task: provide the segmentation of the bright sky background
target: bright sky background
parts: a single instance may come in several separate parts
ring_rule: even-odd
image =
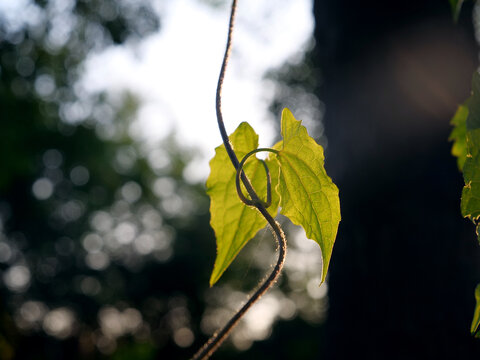
[[[138,43],[111,47],[88,58],[82,83],[89,92],[105,91],[116,94],[129,89],[142,100],[134,133],[139,139],[153,141],[160,139],[175,129],[182,143],[198,146],[201,152],[188,173],[197,180],[204,180],[208,173],[208,159],[214,155],[214,148],[222,142],[217,127],[215,113],[215,93],[217,80],[226,41],[229,11],[229,2],[223,6],[216,8],[199,0],[162,1],[157,8],[161,18],[161,29]],[[312,0],[239,0],[232,56],[225,81],[223,96],[223,110],[228,134],[233,132],[240,122],[248,121],[260,136],[260,146],[271,146],[274,138],[272,116],[267,110],[273,95],[273,83],[262,78],[267,71],[280,66],[288,60],[301,59],[301,54],[313,34]]]
[[[84,76],[77,85],[91,94],[105,91],[113,96],[129,91],[140,98],[141,104],[136,121],[132,127],[132,135],[140,141],[156,142],[175,130],[180,143],[199,147],[198,156],[188,170],[188,178],[194,181],[203,181],[208,175],[208,162],[221,140],[217,127],[215,112],[215,94],[218,75],[225,47],[230,8],[230,0],[217,7],[208,4],[210,0],[151,0],[162,21],[160,30],[142,40],[108,48],[98,53],[91,53],[84,65]],[[223,112],[228,134],[232,133],[241,121],[248,121],[260,136],[260,146],[271,146],[275,135],[273,129],[274,120],[268,108],[274,95],[274,83],[264,79],[265,72],[279,67],[287,61],[299,61],[312,36],[314,25],[311,0],[239,0],[232,55],[224,84],[223,99]],[[36,23],[43,16],[30,0],[0,0],[0,12],[11,29],[20,28],[26,23]],[[58,11],[73,7],[72,0],[50,0]],[[57,34],[67,33],[69,19],[63,15],[58,19],[63,30]]]

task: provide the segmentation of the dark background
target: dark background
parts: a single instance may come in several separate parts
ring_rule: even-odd
[[[471,224],[461,219],[458,202],[462,181],[446,140],[451,130],[448,121],[458,105],[468,97],[471,74],[477,66],[476,51],[471,18],[472,4],[465,5],[458,25],[452,23],[447,2],[436,1],[390,2],[316,1],[315,6],[317,48],[313,60],[322,70],[322,84],[318,91],[326,106],[325,129],[328,139],[327,166],[339,185],[343,216],[333,257],[330,275],[329,310],[326,335],[326,359],[343,359],[354,357],[377,359],[429,359],[474,358],[479,355],[480,347],[468,334],[474,300],[472,295],[479,277],[478,248]]]
[[[208,224],[208,205],[203,184],[192,185],[181,174],[194,152],[171,139],[157,145],[161,152],[155,160],[130,138],[126,130],[138,106],[134,94],[125,94],[123,103],[113,103],[104,93],[91,100],[93,111],[79,123],[69,121],[64,105],[78,100],[72,85],[79,74],[77,67],[91,50],[141,38],[161,27],[161,17],[155,17],[147,1],[125,7],[114,1],[78,0],[70,10],[80,19],[68,42],[55,47],[44,43],[53,19],[47,15],[44,27],[25,28],[10,33],[0,20],[0,241],[4,253],[0,255],[0,359],[122,359],[187,359],[206,338],[200,326],[205,310],[221,301],[209,301],[205,295],[215,252],[213,234]],[[314,1],[315,45],[300,65],[288,66],[270,75],[280,83],[314,93],[324,104],[324,136],[318,140],[326,145],[326,169],[340,189],[342,218],[330,268],[327,319],[321,323],[302,316],[276,322],[270,337],[241,352],[228,342],[215,357],[222,359],[475,359],[480,355],[480,343],[468,334],[474,306],[473,290],[480,279],[480,251],[472,224],[461,218],[459,204],[463,179],[450,152],[449,121],[458,106],[469,96],[471,75],[477,66],[477,50],[472,19],[473,2],[465,3],[458,24],[453,23],[448,1],[361,2],[342,0]],[[155,234],[162,245],[149,253],[135,252],[132,246],[106,251],[109,265],[96,269],[89,266],[85,238],[88,233],[104,234],[94,226],[97,213],[110,215],[111,226],[132,223],[140,233]],[[236,290],[253,288],[265,270],[251,265],[248,257],[258,246],[248,246],[223,281]],[[62,332],[61,321],[46,327],[44,318],[57,308],[75,313],[74,326]],[[6,281],[15,265],[29,268],[30,278],[28,287],[11,288]],[[132,324],[141,313],[141,324],[131,329],[125,324],[106,329],[100,315],[107,309]],[[53,187],[53,193],[42,201],[32,195],[32,187],[38,179],[47,179]],[[295,112],[302,103],[280,91],[272,112],[288,104]],[[182,347],[174,335],[185,327],[195,335],[195,342]],[[46,74],[56,83],[52,92],[42,91],[37,78]],[[78,166],[89,170],[87,183],[73,176]],[[278,284],[286,294],[293,292],[287,273]],[[48,1],[36,1],[37,7],[48,9]],[[109,117],[95,110],[109,108]],[[151,184],[161,178],[160,191]]]

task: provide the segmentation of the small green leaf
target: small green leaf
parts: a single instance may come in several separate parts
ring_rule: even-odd
[[[472,82],[472,96],[465,102],[468,109],[466,121],[466,133],[465,140],[467,153],[463,167],[463,172],[465,184],[462,192],[461,207],[462,215],[470,219],[476,226],[477,235],[480,242],[480,152],[480,75],[475,71]]]
[[[461,9],[463,2],[463,0],[449,0],[451,8],[453,18],[455,22],[457,22]]]
[[[476,337],[480,339],[480,284],[478,284],[475,290],[475,294],[476,304],[474,312],[474,314],[471,326],[471,334]]]
[[[210,223],[215,232],[217,244],[217,254],[213,271],[210,280],[211,287],[221,276],[248,241],[261,229],[268,223],[255,208],[247,206],[241,202],[237,195],[235,181],[236,172],[230,161],[224,145],[216,147],[216,154],[210,162],[211,171],[207,183],[207,192],[211,199],[210,208],[211,219]],[[241,160],[248,152],[258,148],[258,136],[247,122],[243,122],[229,138],[237,157]],[[264,168],[262,164],[256,157],[252,156],[246,162],[243,168],[259,197],[265,200],[266,196],[267,181]],[[279,198],[272,190],[272,203],[268,210],[273,216],[277,215]],[[272,189],[277,185],[277,176],[272,176]]]
[[[467,154],[466,135],[466,121],[468,114],[468,108],[465,104],[459,106],[454,116],[451,121],[451,123],[454,127],[450,135],[449,140],[454,142],[451,151],[452,155],[457,156],[457,164],[460,171],[462,171],[466,158]]]
[[[288,109],[284,109],[282,114],[281,129],[283,139],[273,147],[280,153],[269,157],[268,166],[272,166],[273,158],[277,159],[279,166],[279,182],[276,189],[280,197],[281,213],[289,218],[294,224],[302,226],[306,232],[307,237],[317,242],[321,247],[323,262],[323,268],[321,281],[323,282],[326,276],[340,219],[340,210],[338,189],[327,174],[324,168],[324,161],[323,148],[319,145],[309,136],[305,127],[301,125],[301,121],[297,121]]]
[[[480,216],[480,129],[476,129],[467,132],[466,140],[468,153],[466,159],[463,170],[465,185],[462,191],[461,206],[461,211],[463,216],[468,218],[477,226],[476,230],[480,240],[479,222]]]

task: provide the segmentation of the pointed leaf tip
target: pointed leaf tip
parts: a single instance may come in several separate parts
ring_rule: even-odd
[[[453,143],[451,151],[452,155],[457,156],[457,165],[460,171],[462,171],[467,155],[466,132],[467,132],[466,125],[466,120],[468,116],[468,108],[466,104],[464,104],[459,106],[454,116],[451,121],[451,123],[454,127],[449,137],[449,140],[454,142]]]
[[[296,120],[290,110],[285,108],[282,113],[281,126],[282,140],[273,147],[280,151],[275,157],[279,165],[279,182],[276,190],[280,197],[281,213],[289,218],[294,224],[302,226],[305,230],[307,237],[317,242],[322,250],[323,268],[321,282],[325,280],[338,227],[341,218],[338,189],[324,169],[324,157],[323,148],[319,145],[309,136],[307,131],[300,121]]]
[[[474,314],[471,326],[471,334],[475,337],[480,338],[480,285],[479,283],[476,287],[475,292],[475,297],[476,303],[475,307]]]
[[[217,254],[210,280],[210,286],[216,283],[238,254],[250,239],[254,237],[257,232],[265,226],[267,222],[257,210],[247,206],[241,202],[237,195],[235,183],[236,172],[229,158],[224,145],[216,148],[215,156],[210,162],[211,171],[207,181],[207,192],[211,199],[210,206],[211,219],[210,223],[215,232],[217,245]],[[258,136],[247,122],[242,122],[229,138],[237,157],[241,160],[247,153],[258,148]],[[243,169],[251,181],[254,188],[259,195],[266,194],[267,181],[262,163],[252,155],[245,164]],[[279,199],[276,194],[272,194],[272,204],[268,210],[274,216],[277,212]],[[272,187],[276,186],[277,179],[272,177]]]

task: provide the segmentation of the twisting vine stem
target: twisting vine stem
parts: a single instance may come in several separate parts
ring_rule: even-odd
[[[192,360],[208,359],[223,342],[241,318],[248,310],[275,282],[280,274],[285,260],[286,252],[286,238],[283,231],[280,226],[268,212],[265,206],[256,193],[251,183],[242,169],[243,165],[247,157],[260,150],[249,153],[242,161],[241,166],[229,140],[223,120],[221,108],[221,95],[225,73],[228,63],[231,51],[233,30],[237,5],[237,0],[232,0],[228,34],[226,48],[220,73],[217,86],[216,99],[216,112],[218,125],[224,145],[231,161],[235,169],[240,175],[240,177],[247,191],[251,198],[251,203],[246,204],[256,208],[262,214],[269,224],[278,243],[279,250],[279,254],[277,262],[273,270],[246,302],[233,316],[224,327],[215,333],[192,358]],[[267,198],[269,198],[270,189],[267,189]],[[272,151],[272,149],[262,149],[262,151]],[[267,177],[269,177],[268,170]]]
[[[237,193],[239,197],[243,203],[250,206],[254,206],[258,203],[263,204],[264,207],[267,208],[271,205],[271,180],[270,173],[268,167],[264,160],[260,160],[264,166],[267,178],[267,199],[266,203],[261,200],[257,201],[248,199],[243,195],[240,184],[240,177],[243,172],[243,167],[248,158],[252,155],[259,152],[270,152],[278,154],[278,151],[273,149],[267,148],[258,148],[246,154],[240,163],[237,169],[236,174],[236,187]]]

